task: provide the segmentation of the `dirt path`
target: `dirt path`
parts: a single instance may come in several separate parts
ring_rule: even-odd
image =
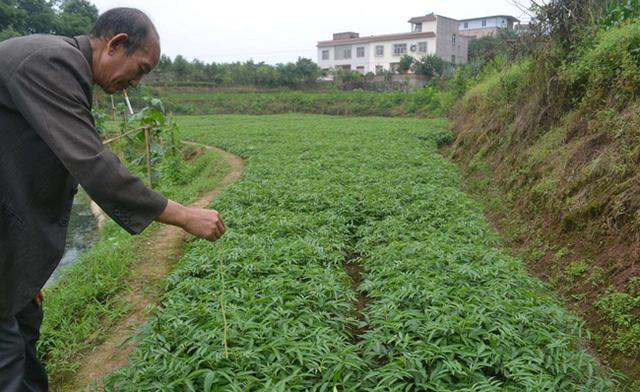
[[[161,294],[162,282],[175,262],[183,254],[183,245],[188,236],[185,232],[175,226],[164,226],[153,238],[153,242],[149,241],[144,246],[145,256],[143,260],[134,264],[129,285],[122,297],[130,307],[130,311],[120,320],[106,340],[82,358],[82,364],[74,379],[69,382],[64,390],[75,391],[81,391],[93,382],[98,384],[102,378],[118,369],[126,364],[129,355],[135,347],[136,342],[133,338],[150,315],[149,306],[157,303]],[[184,144],[202,147],[220,154],[230,164],[230,171],[216,188],[206,193],[189,206],[205,208],[228,185],[239,180],[244,169],[244,161],[238,157],[223,150],[190,142]]]

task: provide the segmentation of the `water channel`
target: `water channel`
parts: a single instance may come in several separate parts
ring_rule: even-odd
[[[80,190],[74,200],[70,218],[64,254],[62,260],[45,285],[47,287],[60,276],[61,271],[65,268],[73,264],[79,259],[80,255],[93,246],[98,238],[98,232],[97,223],[90,209],[90,199],[84,191]]]

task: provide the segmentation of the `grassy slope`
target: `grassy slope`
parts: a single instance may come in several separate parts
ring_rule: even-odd
[[[42,327],[38,350],[46,363],[52,386],[61,385],[68,376],[79,366],[83,352],[101,341],[121,315],[127,311],[127,304],[122,302],[117,295],[126,286],[130,265],[144,255],[144,244],[151,239],[160,225],[153,224],[139,236],[131,236],[109,220],[100,236],[99,240],[93,248],[82,255],[77,263],[65,270],[61,278],[45,291],[44,311],[46,315]],[[186,203],[194,200],[199,193],[214,187],[221,181],[228,169],[227,163],[213,153],[207,153],[202,155],[186,169],[185,178],[189,179],[187,185],[160,184],[158,190],[171,199]]]
[[[166,297],[154,321],[149,325],[129,366],[110,379],[122,391],[173,389],[204,390],[353,390],[520,391],[524,390],[583,391],[611,390],[588,355],[580,347],[581,323],[561,309],[539,282],[529,277],[519,261],[503,254],[478,205],[461,192],[457,170],[437,153],[437,143],[448,138],[444,122],[413,119],[353,118],[302,115],[187,117],[179,120],[189,137],[223,147],[248,159],[244,180],[226,190],[217,202],[229,229],[222,242],[192,246],[168,281]],[[230,357],[226,360],[223,348],[223,325],[219,299],[218,262],[224,262]],[[355,293],[344,267],[345,260],[363,267],[364,280]],[[364,295],[368,304],[358,313],[352,301]]]
[[[457,138],[451,150],[452,157],[462,164],[467,181],[482,198],[493,195],[487,202],[496,221],[516,248],[523,252],[531,271],[548,280],[589,320],[589,324],[595,331],[596,347],[610,365],[627,373],[634,379],[640,379],[640,312],[640,271],[638,267],[640,240],[640,178],[637,167],[640,157],[638,138],[640,102],[636,97],[640,87],[640,59],[637,48],[640,38],[640,24],[635,23],[601,32],[584,48],[561,66],[546,66],[530,61],[517,64],[502,72],[491,75],[469,91],[453,112]]]

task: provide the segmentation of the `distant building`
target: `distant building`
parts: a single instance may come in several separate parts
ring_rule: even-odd
[[[378,73],[383,70],[393,70],[398,66],[400,57],[406,54],[417,59],[427,55],[434,54],[446,61],[456,64],[464,64],[468,62],[468,38],[460,35],[458,30],[460,23],[456,20],[438,15],[431,14],[412,18],[408,21],[411,25],[411,32],[361,37],[355,32],[334,33],[332,40],[322,41],[317,42],[318,56],[318,64],[322,69],[341,68],[357,71],[363,73],[373,72]]]
[[[484,36],[493,35],[501,28],[504,28],[514,30],[514,25],[520,22],[518,19],[512,16],[504,15],[497,15],[495,16],[491,16],[460,20],[459,28],[460,34],[465,36],[479,38]]]

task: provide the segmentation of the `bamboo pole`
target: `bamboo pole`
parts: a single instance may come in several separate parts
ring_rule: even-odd
[[[121,134],[117,136],[103,141],[103,144],[108,144],[112,142],[120,139],[133,133],[144,129],[144,127],[138,127],[140,128],[135,128],[130,130],[125,133]]]
[[[111,100],[112,111],[113,119],[114,123],[117,123],[116,110],[115,104],[114,101],[113,95],[110,96]]]
[[[148,182],[149,188],[153,189],[153,186],[151,176],[151,160],[150,141],[149,126],[145,126],[144,129],[145,136],[146,152],[147,175]]]
[[[122,111],[123,125],[124,130],[125,134],[127,132],[128,124],[128,120],[126,112],[124,110]]]

